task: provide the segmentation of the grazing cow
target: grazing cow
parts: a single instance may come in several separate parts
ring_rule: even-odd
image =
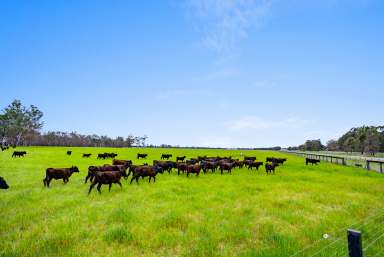
[[[87,183],[88,179],[90,179],[91,183],[98,172],[111,171],[119,171],[123,172],[123,175],[126,180],[128,177],[126,171],[128,167],[129,166],[119,165],[111,165],[107,164],[103,166],[89,166],[88,171],[88,173],[85,179],[85,183]]]
[[[117,184],[122,188],[122,185],[120,181],[121,177],[124,176],[124,172],[122,171],[100,171],[96,173],[95,178],[91,185],[89,189],[88,194],[90,194],[93,188],[96,184],[98,184],[97,187],[98,192],[101,193],[101,186],[104,184],[108,184],[109,186],[109,192],[111,189],[112,184],[116,183]]]
[[[14,151],[12,155],[12,157],[23,157],[28,153],[25,151]]]
[[[0,189],[8,189],[9,187],[4,178],[2,177],[0,177]]]
[[[235,166],[234,167],[244,168],[243,167],[244,165],[244,161],[236,160],[235,161]]]
[[[306,164],[307,166],[309,162],[310,163],[313,165],[316,164],[316,166],[319,162],[320,164],[320,160],[308,158],[306,158]]]
[[[134,169],[133,174],[133,176],[130,182],[131,183],[134,181],[132,180],[136,180],[137,184],[140,177],[144,178],[145,177],[149,177],[149,184],[151,180],[153,177],[153,179],[155,183],[155,178],[158,173],[163,173],[163,171],[161,167],[159,166],[152,166],[144,165],[142,166],[138,166]]]
[[[83,153],[82,157],[84,158],[88,158],[93,154],[89,153]]]
[[[204,173],[208,172],[206,171],[210,169],[213,174],[216,170],[218,166],[218,162],[214,161],[206,161],[202,160],[200,163],[200,165]]]
[[[68,150],[67,153],[67,154],[69,157],[72,153],[72,151]]]
[[[50,181],[53,179],[57,180],[59,179],[63,179],[63,182],[66,183],[69,181],[69,177],[75,172],[79,172],[79,169],[75,166],[73,166],[69,168],[47,168],[46,171],[46,176],[44,180],[43,179],[44,186],[45,186],[49,187]]]
[[[229,162],[222,160],[219,163],[219,165],[220,169],[222,175],[224,170],[225,170],[229,172],[231,175],[231,171],[234,166],[235,166],[235,162]]]
[[[128,167],[129,166],[133,164],[131,160],[121,160],[113,159],[112,164],[115,165],[124,165]]]
[[[266,160],[266,162],[271,162],[279,164],[284,164],[284,162],[288,159],[284,158],[279,158],[271,157],[267,157]]]
[[[257,161],[253,162],[248,165],[248,169],[251,169],[251,171],[253,167],[255,167],[257,171],[262,164],[263,166],[263,162],[255,162]]]
[[[187,166],[188,166],[187,164],[183,162],[179,162],[178,164],[177,162],[177,167],[178,175],[180,175],[180,171],[182,171],[183,175],[186,170],[187,172]]]
[[[176,162],[180,161],[183,162],[185,160],[186,156],[179,156],[177,157],[176,158]]]
[[[143,159],[146,159],[148,155],[149,154],[142,154],[138,153],[137,155],[137,159],[141,159],[139,158]]]
[[[171,159],[172,155],[173,154],[162,154],[161,157],[162,160],[165,159],[169,160],[170,157]]]
[[[189,173],[193,173],[197,175],[195,176],[199,176],[199,174],[201,170],[201,166],[198,164],[190,164],[192,165],[188,165],[187,168],[187,177],[189,177]]]
[[[267,175],[273,171],[274,175],[275,173],[275,169],[278,165],[277,163],[273,162],[271,163],[266,163],[265,166],[266,171]]]
[[[8,146],[2,147],[4,146],[1,146],[1,150],[4,151],[8,149],[10,148]]]
[[[244,156],[244,161],[248,160],[255,161],[256,161],[256,157],[252,157]]]

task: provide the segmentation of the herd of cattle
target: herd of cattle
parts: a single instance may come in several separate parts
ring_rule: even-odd
[[[246,167],[250,170],[254,169],[259,170],[260,166],[264,165],[267,175],[275,171],[276,167],[283,164],[287,160],[284,158],[267,157],[265,164],[254,157],[249,157],[245,156],[243,160],[235,159],[231,157],[215,157],[199,156],[195,158],[186,159],[186,156],[177,156],[175,161],[169,161],[173,154],[162,154],[160,160],[154,160],[151,166],[146,163],[139,165],[134,165],[132,160],[122,160],[114,159],[119,155],[115,153],[101,153],[97,155],[97,159],[112,159],[112,164],[105,164],[102,166],[89,166],[87,175],[84,183],[91,182],[88,193],[91,193],[92,189],[96,186],[99,193],[102,185],[109,185],[109,191],[113,183],[122,186],[120,181],[123,176],[126,180],[131,176],[130,184],[135,180],[137,184],[140,178],[148,177],[150,182],[155,182],[157,175],[166,172],[170,174],[173,170],[177,170],[177,174],[186,174],[187,178],[191,174],[198,176],[201,172],[205,173],[210,172],[215,173],[218,169],[222,175],[224,172],[231,173],[233,169]],[[73,166],[68,168],[50,168],[46,169],[46,173],[43,182],[44,186],[49,187],[52,180],[57,180],[62,179],[64,183],[68,183],[73,173],[79,173],[78,167]],[[11,157],[24,157],[27,153],[24,151],[14,151]],[[5,189],[9,188],[4,179],[0,177],[0,188]],[[137,159],[146,159],[148,154],[137,153]],[[93,154],[85,153],[81,157],[88,158]],[[67,151],[67,155],[71,155],[73,151]]]
[[[84,183],[91,182],[88,193],[91,193],[92,189],[97,185],[97,189],[100,193],[101,185],[109,185],[109,191],[113,183],[122,186],[120,181],[123,176],[126,180],[131,176],[130,184],[135,180],[137,184],[140,178],[149,177],[149,184],[153,178],[154,183],[157,175],[166,172],[170,174],[173,170],[177,170],[177,174],[186,174],[187,178],[191,174],[198,176],[201,172],[205,173],[210,172],[215,173],[218,169],[222,175],[224,172],[231,173],[233,169],[246,167],[251,171],[254,167],[257,171],[264,164],[267,175],[275,171],[276,167],[283,165],[286,160],[285,158],[281,158],[267,157],[265,164],[254,157],[249,157],[245,156],[243,160],[235,159],[231,157],[215,157],[199,156],[196,158],[191,158],[186,160],[186,156],[177,156],[175,161],[169,161],[173,154],[162,154],[160,160],[154,160],[151,166],[146,163],[139,165],[134,165],[132,160],[122,160],[114,159],[119,155],[115,153],[99,153],[96,159],[112,159],[112,164],[105,164],[102,166],[89,166],[87,175]],[[68,182],[73,173],[79,173],[78,167],[73,166],[69,168],[50,168],[46,169],[46,174],[43,180],[44,186],[49,187],[52,180],[62,179],[64,183]],[[28,153],[25,151],[14,151],[11,157],[24,157]],[[8,189],[9,187],[4,179],[0,176],[0,189]],[[317,164],[321,161],[316,159],[306,158],[306,165],[311,164]],[[146,159],[148,154],[137,153],[137,159]],[[83,153],[82,158],[88,158],[93,154],[87,153]],[[73,151],[67,151],[67,155],[71,155]]]

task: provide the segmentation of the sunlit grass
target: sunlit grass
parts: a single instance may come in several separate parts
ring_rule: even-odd
[[[50,147],[24,148],[29,154],[24,158],[11,158],[12,151],[0,152],[0,176],[4,177],[10,186],[9,190],[0,192],[0,256],[223,256],[287,256],[320,239],[326,233],[330,234],[329,243],[337,236],[345,236],[344,228],[380,211],[384,206],[383,175],[357,168],[322,163],[318,166],[305,166],[303,159],[292,155],[271,152],[243,151],[244,155],[255,156],[264,161],[266,156],[283,156],[288,158],[287,164],[278,168],[275,175],[267,176],[263,168],[259,171],[235,170],[231,175],[218,173],[178,177],[177,173],[159,175],[154,183],[149,184],[147,178],[138,184],[123,180],[123,189],[114,184],[110,193],[107,186],[102,187],[102,195],[95,190],[88,196],[89,183],[84,185],[87,167],[91,165],[100,165],[111,161],[95,160],[98,152],[118,152],[118,159],[132,159],[136,163],[151,162],[163,153],[193,157],[200,155],[227,155],[239,156],[241,151],[174,149],[132,149],[72,148],[72,156],[65,155],[68,148]],[[81,172],[72,176],[67,186],[60,181],[52,181],[51,188],[44,188],[42,181],[47,167],[68,167],[76,164]],[[344,241],[328,251],[324,256],[345,248],[347,242]],[[150,154],[148,159],[136,161],[137,152]],[[327,243],[325,239],[308,251],[315,252]],[[87,152],[95,154],[89,159],[81,158],[81,154]]]

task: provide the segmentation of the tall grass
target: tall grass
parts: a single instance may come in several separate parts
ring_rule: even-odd
[[[194,149],[141,149],[73,148],[72,156],[65,155],[67,148],[53,147],[27,147],[28,156],[24,158],[11,158],[11,151],[0,152],[0,176],[4,177],[10,186],[9,190],[0,192],[0,256],[288,256],[315,242],[313,246],[298,255],[309,256],[340,237],[344,239],[321,252],[322,256],[330,256],[345,250],[345,229],[354,223],[361,225],[363,219],[380,212],[384,206],[383,175],[356,168],[323,163],[318,166],[305,166],[303,159],[292,155],[272,152]],[[237,169],[231,174],[202,174],[197,178],[194,174],[188,178],[176,173],[159,175],[155,183],[148,184],[148,180],[140,180],[139,184],[123,181],[123,188],[113,185],[110,193],[107,186],[102,188],[102,194],[98,194],[96,190],[87,196],[89,184],[83,184],[88,165],[100,165],[111,161],[96,160],[97,152],[119,152],[118,159],[132,159],[136,163],[151,162],[163,153],[193,157],[200,155],[225,155],[240,156],[240,152],[264,160],[266,156],[286,157],[289,161],[283,166],[278,168],[275,175],[266,175],[264,170],[252,171]],[[60,181],[52,181],[51,188],[44,188],[42,180],[48,167],[68,167],[76,164],[81,172],[72,176],[69,183],[65,185]],[[384,218],[379,215],[361,228],[368,233],[372,228],[383,229]],[[149,153],[149,159],[138,161],[134,158],[138,152]],[[95,154],[89,159],[80,158],[86,151]],[[379,243],[369,250],[373,253],[383,245]],[[329,234],[329,238],[323,239],[323,234]]]

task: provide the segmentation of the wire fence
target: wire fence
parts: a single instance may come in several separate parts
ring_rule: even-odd
[[[318,239],[309,244],[304,246],[301,250],[291,254],[290,257],[321,257],[350,256],[356,256],[373,257],[384,256],[384,210],[369,216],[345,227],[336,230],[327,234],[319,235]],[[350,242],[348,242],[347,231],[349,227],[361,234],[361,245],[362,243],[361,255],[352,255],[350,247]]]

